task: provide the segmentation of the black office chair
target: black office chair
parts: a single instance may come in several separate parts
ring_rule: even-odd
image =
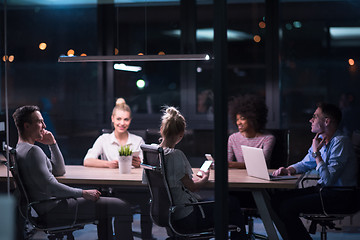
[[[332,191],[339,191],[339,194],[349,192],[353,194],[354,203],[357,203],[360,199],[360,193],[359,188],[353,187],[322,187],[319,192],[322,206],[322,211],[319,213],[303,213],[299,215],[307,220],[311,221],[309,228],[309,233],[314,234],[316,233],[317,225],[321,225],[321,240],[327,240],[327,229],[341,230],[341,227],[337,227],[334,221],[342,220],[346,217],[355,215],[360,209],[359,204],[355,204],[351,206],[347,206],[347,209],[345,209],[340,212],[336,211],[337,212],[331,212],[327,209],[322,197],[323,193],[327,189],[332,189]]]
[[[30,199],[25,186],[22,179],[20,170],[18,167],[16,157],[16,149],[9,149],[9,164],[11,173],[15,182],[17,194],[18,194],[18,209],[21,215],[24,219],[24,221],[28,221],[35,229],[43,231],[48,235],[48,239],[63,239],[64,236],[67,236],[67,239],[74,239],[73,232],[77,230],[83,229],[85,224],[96,223],[94,222],[77,222],[77,213],[75,210],[73,219],[69,219],[69,221],[60,222],[55,224],[52,223],[50,224],[44,219],[37,215],[35,209],[34,211],[34,206],[48,202],[62,200],[67,198],[54,198],[47,200],[40,201],[36,201],[32,202]]]
[[[213,228],[203,230],[198,232],[190,233],[181,233],[179,229],[175,229],[172,224],[172,215],[177,207],[181,205],[174,205],[173,202],[171,192],[170,192],[166,176],[166,165],[164,161],[164,153],[162,148],[154,145],[150,145],[142,144],[141,148],[144,154],[144,159],[142,165],[144,169],[148,186],[151,194],[151,207],[150,212],[153,222],[160,227],[165,227],[171,239],[200,239],[214,237],[215,235],[215,229]],[[213,204],[213,201],[206,201],[208,202],[191,203],[180,206],[199,206],[205,204]],[[240,231],[239,227],[230,224],[229,231]]]
[[[321,240],[327,240],[327,229],[341,230],[341,228],[336,226],[334,221],[342,220],[346,217],[355,215],[360,209],[360,172],[360,132],[357,131],[353,133],[352,140],[353,145],[357,158],[359,164],[358,167],[359,168],[358,175],[358,187],[322,187],[319,192],[322,206],[322,213],[302,213],[300,216],[310,221],[309,233],[315,234],[317,228],[317,224],[321,226]],[[347,208],[341,211],[331,212],[327,209],[324,203],[322,195],[326,189],[330,189],[333,191],[339,191],[339,195],[346,192],[347,193],[353,194],[354,204],[350,206],[346,206]],[[304,187],[304,182],[308,180],[318,180],[318,178],[310,177],[304,177],[301,182],[302,187]]]
[[[276,139],[274,147],[272,152],[271,157],[268,168],[271,169],[277,169],[280,167],[287,166],[289,165],[290,147],[290,130],[288,129],[268,129],[268,130],[275,138]]]

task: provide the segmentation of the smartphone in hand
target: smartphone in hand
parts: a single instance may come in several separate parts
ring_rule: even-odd
[[[138,157],[140,153],[140,151],[133,151],[132,154],[132,156]]]
[[[211,154],[205,154],[206,159],[214,162],[214,160]]]
[[[208,170],[213,162],[212,160],[206,160],[201,167],[199,173],[198,171],[197,176],[201,177],[202,176],[202,172],[200,171],[205,171],[204,172],[208,171]]]

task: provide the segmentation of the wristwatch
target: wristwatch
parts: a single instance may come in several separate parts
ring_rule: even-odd
[[[312,157],[317,158],[315,157],[321,156],[321,154],[318,150],[317,152],[312,152]]]

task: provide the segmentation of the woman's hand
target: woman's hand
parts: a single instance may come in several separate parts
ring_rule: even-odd
[[[107,167],[110,168],[118,168],[118,160],[110,160],[112,161],[107,161]]]
[[[204,181],[207,181],[209,179],[210,171],[206,171],[198,170],[202,173],[201,176],[197,175],[197,177],[198,177]]]
[[[202,176],[197,176],[197,175],[193,178],[192,178],[187,174],[185,174],[181,181],[186,188],[192,192],[194,192],[200,190],[202,187],[208,180],[210,173],[210,171],[206,171],[206,172],[199,170],[202,172]]]
[[[139,168],[141,163],[141,160],[139,156],[133,156],[132,161],[132,166],[136,167],[134,168]]]

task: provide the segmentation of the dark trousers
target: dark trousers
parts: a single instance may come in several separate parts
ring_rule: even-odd
[[[240,191],[238,192],[231,192],[229,195],[229,200],[228,198],[229,204],[229,222],[239,227],[240,227],[241,231],[239,232],[231,232],[230,235],[230,239],[233,240],[247,239],[246,234],[245,221],[245,217],[243,212],[243,208],[256,208],[256,204],[255,203],[252,195],[251,192],[244,191]]]
[[[205,204],[200,207],[203,209],[204,217],[199,207],[197,206],[193,207],[193,210],[194,209],[191,214],[184,218],[177,220],[172,223],[175,229],[176,230],[181,233],[190,233],[208,229],[214,226],[214,215],[213,217],[214,205],[212,204]]]
[[[311,187],[286,191],[280,191],[273,194],[271,200],[274,210],[284,225],[288,239],[291,240],[308,240],[312,239],[299,217],[299,213],[322,213],[322,208],[319,191],[320,186]],[[326,208],[328,212],[338,212],[345,211],[349,206],[353,206],[354,198],[354,193],[348,192],[344,192],[340,194],[336,191],[330,190],[325,190],[322,195]]]
[[[63,222],[73,218],[76,208],[76,204],[78,204],[78,222],[84,222],[98,220],[97,230],[99,240],[106,240],[113,239],[112,217],[115,217],[114,225],[115,239],[120,240],[126,240],[133,239],[132,228],[131,229],[132,221],[132,215],[130,205],[124,201],[118,198],[105,197],[101,197],[98,201],[94,202],[83,198],[71,199],[62,201],[54,208],[43,216],[48,224],[53,224],[57,222]]]
[[[141,235],[141,239],[144,240],[153,239],[152,234],[152,229],[153,225],[152,220],[150,214],[150,194],[148,190],[146,191],[138,191],[135,189],[133,190],[129,189],[128,192],[124,192],[124,190],[117,190],[116,187],[113,191],[113,195],[114,197],[118,197],[125,200],[129,203],[131,204],[131,206],[132,210],[136,209],[140,209],[140,215]],[[136,210],[132,212],[136,212]]]

